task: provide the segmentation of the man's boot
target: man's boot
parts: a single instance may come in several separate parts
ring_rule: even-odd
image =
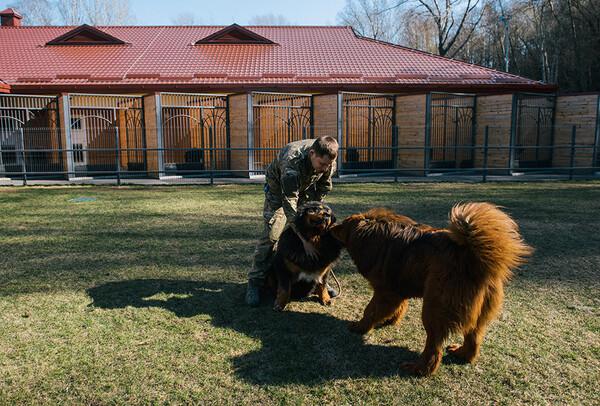
[[[258,278],[249,278],[247,287],[246,300],[247,304],[253,307],[258,306],[260,299],[260,289],[262,285],[262,280]]]

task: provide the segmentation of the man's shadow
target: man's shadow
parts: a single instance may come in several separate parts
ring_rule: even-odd
[[[142,279],[108,283],[91,288],[87,292],[94,301],[89,305],[105,309],[116,309],[130,306],[139,308],[158,307],[171,311],[177,316],[186,318],[204,314],[211,316],[211,322],[215,327],[231,329],[260,340],[261,344],[259,349],[234,357],[231,362],[237,376],[254,384],[282,385],[291,383],[298,384],[311,384],[336,379],[388,376],[406,377],[398,366],[403,362],[416,360],[419,354],[394,343],[389,346],[366,345],[362,336],[347,331],[348,322],[326,314],[296,312],[292,311],[276,312],[271,309],[272,300],[266,299],[264,305],[252,309],[244,303],[245,284],[157,279]]]

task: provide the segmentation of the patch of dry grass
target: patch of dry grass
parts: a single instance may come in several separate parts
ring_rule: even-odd
[[[537,251],[507,287],[503,315],[488,328],[477,363],[465,365],[446,355],[435,377],[417,378],[401,373],[399,363],[417,358],[426,337],[420,322],[420,300],[411,301],[406,318],[398,326],[381,328],[363,337],[347,332],[347,322],[359,318],[372,293],[345,254],[335,269],[344,291],[331,308],[312,302],[293,302],[285,313],[272,312],[269,299],[256,309],[244,305],[245,282],[261,221],[262,190],[259,185],[153,187],[57,187],[0,188],[0,404],[458,404],[599,404],[600,372],[600,182],[554,183],[420,184],[338,184],[328,200],[339,219],[378,205],[392,208],[419,221],[444,227],[450,207],[458,201],[487,201],[504,206],[517,221],[527,242]],[[92,196],[99,200],[75,203],[69,199]]]

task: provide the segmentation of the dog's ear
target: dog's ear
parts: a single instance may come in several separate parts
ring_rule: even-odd
[[[331,235],[337,240],[344,244],[346,244],[347,238],[347,224],[348,223],[344,222],[341,224],[336,224],[331,227],[330,230]]]
[[[363,214],[357,214],[345,218],[341,224],[336,224],[330,228],[331,235],[336,239],[345,245],[347,245],[349,234],[359,225],[357,224],[366,219]]]
[[[361,215],[353,215],[344,219],[342,223],[334,225],[330,230],[333,237],[345,245],[347,244],[348,239],[348,235],[354,227],[356,223],[365,218]]]

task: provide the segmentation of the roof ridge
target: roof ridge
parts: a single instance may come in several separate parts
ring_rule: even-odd
[[[256,28],[337,28],[347,28],[347,26],[331,25],[248,25],[243,27],[247,28],[251,27]]]
[[[225,28],[231,25],[163,25],[158,25],[112,25],[100,26],[90,25],[90,26],[98,29],[127,28],[139,29],[148,28]],[[280,28],[284,29],[305,28],[337,29],[346,29],[350,26],[324,25],[285,25],[280,26],[274,25],[249,25],[240,27],[247,28]],[[0,28],[21,29],[55,29],[60,28],[73,29],[80,26],[54,25],[39,26],[31,25],[25,26],[0,26]],[[369,39],[366,36],[362,38]]]

